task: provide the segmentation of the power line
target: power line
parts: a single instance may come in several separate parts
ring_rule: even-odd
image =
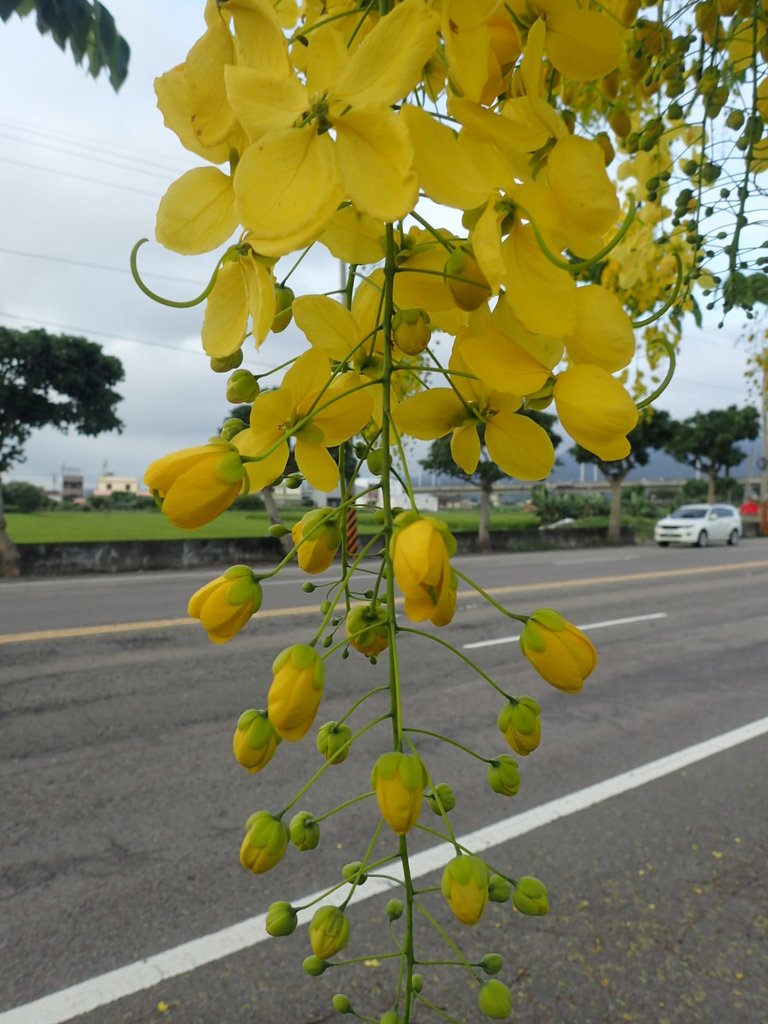
[[[89,153],[79,153],[54,145],[49,142],[21,139],[0,131],[0,137],[27,146],[41,148],[49,152],[57,152],[77,160],[86,160],[90,163],[96,163],[162,179],[167,181],[168,175],[176,172],[161,172],[154,170],[142,170],[140,165],[143,161],[136,160],[132,161],[139,166],[125,167],[125,161],[131,159],[126,157],[119,160],[111,160]]]
[[[0,159],[4,162],[43,172],[54,174],[58,177],[65,177],[97,184],[117,189],[122,191],[131,192],[151,197],[156,200],[159,198],[157,192],[152,192],[94,178],[36,164],[29,163],[2,156]]]
[[[0,248],[0,254],[35,259],[93,269],[130,274],[129,266],[121,267],[76,260],[70,258],[3,248]],[[147,276],[190,284],[200,288],[204,287],[206,283],[176,276],[159,273],[152,273]]]

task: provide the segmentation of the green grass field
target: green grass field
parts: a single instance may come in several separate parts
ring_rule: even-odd
[[[152,511],[56,511],[28,514],[9,513],[6,517],[9,535],[16,544],[103,541],[170,540],[191,537],[204,539],[225,538],[261,537],[266,535],[269,522],[265,512],[230,510],[211,523],[195,531],[184,531],[173,526],[161,513]],[[491,511],[491,529],[521,529],[538,525],[538,516],[502,508]],[[473,510],[451,510],[439,514],[453,530],[477,531],[479,514]],[[375,529],[374,516],[362,513],[359,518],[360,533],[372,533]],[[307,510],[297,509],[284,511],[284,522],[290,527]]]

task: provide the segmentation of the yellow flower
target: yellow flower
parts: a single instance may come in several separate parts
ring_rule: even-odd
[[[531,697],[522,697],[515,703],[509,703],[505,705],[499,714],[497,721],[498,728],[504,735],[511,748],[522,756],[527,756],[539,746],[541,735],[540,708],[537,702]]]
[[[287,373],[278,389],[260,394],[253,403],[249,427],[237,434],[234,443],[242,454],[256,460],[246,465],[251,490],[259,490],[275,481],[282,474],[289,456],[288,437],[296,437],[295,455],[299,470],[313,486],[326,492],[333,490],[338,481],[338,467],[326,449],[350,438],[369,421],[372,409],[372,399],[367,389],[351,390],[357,379],[351,375],[340,375],[329,385],[330,365],[326,355],[314,348],[300,355]]]
[[[397,516],[391,544],[395,580],[405,596],[405,613],[413,622],[421,622],[428,618],[436,625],[447,625],[454,616],[456,597],[456,578],[451,568],[449,558],[455,551],[456,543],[444,523],[432,517],[423,517],[413,512],[404,512]]]
[[[281,860],[287,848],[289,840],[289,829],[283,822],[266,811],[260,811],[250,817],[246,824],[246,834],[241,846],[240,857],[242,865],[256,874],[267,872]]]
[[[192,617],[198,619],[213,643],[225,643],[238,633],[254,613],[258,612],[262,602],[262,587],[248,566],[238,565],[230,568],[221,576],[211,581],[193,594],[189,601],[187,612]]]
[[[521,650],[536,670],[547,682],[566,692],[576,692],[581,689],[584,681],[594,669],[598,660],[597,652],[589,639],[578,628],[551,609],[539,609],[530,616],[520,636]]]
[[[331,906],[324,906],[315,912],[309,927],[309,933],[310,941],[314,954],[322,960],[326,960],[338,953],[346,946],[349,938],[350,926],[348,918],[339,907]]]
[[[300,569],[309,574],[318,574],[327,570],[332,563],[341,542],[341,532],[339,528],[337,515],[329,509],[314,509],[307,513],[292,527],[291,534],[294,543],[297,547],[297,557]]]
[[[511,7],[524,24],[530,24],[535,16],[540,16],[546,27],[545,49],[550,62],[566,78],[576,81],[590,81],[607,75],[620,63],[623,47],[623,31],[615,20],[602,12],[581,7],[574,0],[514,0]]]
[[[270,722],[281,737],[290,741],[299,741],[312,725],[322,697],[325,672],[323,660],[312,647],[303,643],[298,643],[282,651],[273,662],[273,678],[268,695],[268,709]]]
[[[259,239],[258,249],[270,255],[282,255],[318,238],[342,200],[348,197],[359,211],[381,221],[395,221],[411,211],[419,191],[407,131],[391,107],[417,84],[424,64],[436,46],[437,15],[421,0],[405,0],[376,25],[350,57],[337,31],[317,31],[306,37],[306,84],[295,75],[275,74],[257,65],[226,67],[227,99],[251,140],[238,164],[233,182],[239,219]]]
[[[380,755],[372,770],[371,784],[375,791],[381,815],[393,831],[399,835],[404,835],[414,826],[420,815],[424,792],[427,782],[426,772],[422,763],[417,756],[394,752],[390,752]]]
[[[637,408],[624,387],[603,368],[588,364],[580,364],[571,367],[556,377],[553,393],[559,418],[564,428],[577,443],[604,461],[614,461],[626,458],[632,449],[627,437],[637,424],[639,414]]]
[[[224,441],[214,440],[207,445],[185,449],[167,455],[151,463],[145,473],[145,483],[162,501],[161,510],[175,526],[193,530],[211,521],[228,508],[241,491],[246,474],[240,457],[234,446]]]
[[[250,246],[244,244],[236,248],[231,257],[225,260],[208,297],[202,330],[203,349],[212,358],[225,358],[240,349],[246,336],[249,318],[252,323],[252,336],[258,348],[272,328],[276,310],[275,280],[271,267],[267,267]]]
[[[597,285],[588,285],[577,289],[576,296],[577,317],[575,330],[564,339],[570,360],[576,364],[585,363],[598,366],[610,373],[621,370],[629,364],[635,352],[635,340],[631,322],[616,295]]]
[[[240,716],[233,738],[233,752],[236,760],[251,773],[256,773],[261,770],[269,763],[282,739],[276,732],[269,721],[266,710],[249,709]]]
[[[481,919],[488,897],[489,871],[484,861],[472,855],[461,854],[455,857],[446,865],[442,877],[441,890],[453,913],[460,922],[467,925],[474,925]]]

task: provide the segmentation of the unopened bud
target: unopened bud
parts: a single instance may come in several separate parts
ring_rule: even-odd
[[[329,965],[326,961],[316,956],[313,955],[306,958],[303,962],[303,968],[305,972],[311,976],[316,977],[322,975]]]
[[[238,417],[232,417],[223,422],[220,432],[220,437],[225,440],[229,441],[243,430],[247,428],[248,424]]]
[[[492,902],[499,903],[508,902],[512,896],[513,890],[512,884],[504,876],[494,873],[490,877],[488,889],[489,898]]]
[[[210,357],[210,367],[213,372],[220,373],[228,372],[235,369],[240,366],[243,360],[243,354],[241,348],[230,355],[222,357]]]
[[[393,339],[397,347],[406,354],[415,356],[423,352],[429,343],[431,332],[429,316],[423,309],[416,308],[398,310],[395,314],[392,321]]]
[[[493,791],[502,795],[510,797],[516,795],[519,790],[521,783],[517,762],[512,758],[506,755],[502,755],[490,763],[488,770],[488,783]]]
[[[266,929],[269,935],[276,937],[291,935],[297,927],[297,913],[291,904],[285,901],[278,901],[271,904],[267,911],[266,922]]]
[[[499,973],[503,966],[503,959],[500,954],[493,953],[489,953],[484,956],[480,962],[481,969],[488,975],[495,975]]]
[[[388,901],[385,909],[387,917],[390,921],[394,921],[400,918],[403,913],[403,904],[399,899],[393,898]]]
[[[439,783],[433,787],[433,791],[426,795],[430,808],[436,815],[440,816],[442,811],[449,812],[455,808],[456,804],[455,796],[451,787],[446,783]]]
[[[309,812],[303,811],[297,813],[291,820],[289,828],[291,842],[301,851],[308,851],[313,849],[318,845],[320,838],[320,826]]]
[[[260,391],[258,378],[247,369],[236,369],[228,379],[226,387],[226,395],[227,401],[235,405],[243,403],[252,403]]]
[[[342,867],[342,876],[345,881],[355,884],[360,885],[364,884],[368,877],[363,869],[363,865],[361,861],[354,861],[346,864]]]
[[[507,986],[496,979],[491,979],[484,984],[480,990],[478,999],[481,1011],[490,1019],[505,1019],[510,1016],[512,1007],[511,993]]]
[[[282,524],[271,524],[267,531],[270,536],[278,539],[290,533],[290,529]]]
[[[290,324],[292,317],[292,306],[295,296],[295,294],[291,288],[285,285],[278,285],[275,289],[276,312],[272,324],[272,332],[279,333],[285,330]]]
[[[549,913],[549,907],[547,889],[540,880],[532,876],[525,876],[518,880],[513,895],[513,902],[516,908],[523,913],[530,916],[541,916]]]
[[[348,1014],[353,1012],[352,1006],[351,1002],[347,996],[340,993],[333,995],[332,1004],[335,1011],[340,1014]]]

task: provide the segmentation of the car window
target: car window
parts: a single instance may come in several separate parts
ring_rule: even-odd
[[[716,515],[721,518],[730,517],[734,516],[734,510],[726,506],[716,506],[713,510]]]
[[[690,506],[681,506],[671,514],[673,518],[689,518],[693,519],[700,518],[704,518],[707,512],[707,508],[698,508]]]

